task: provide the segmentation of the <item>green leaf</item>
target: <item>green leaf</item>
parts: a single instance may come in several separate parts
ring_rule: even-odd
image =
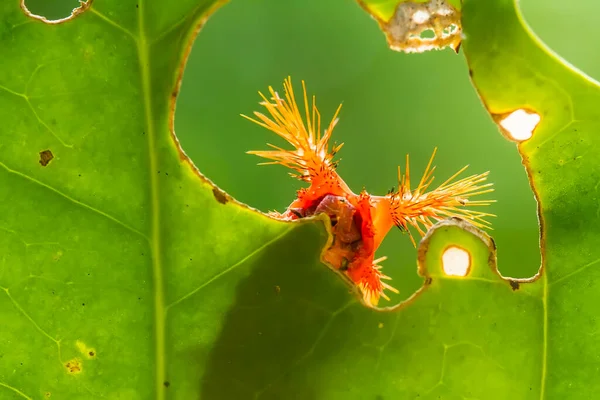
[[[260,265],[273,265],[302,244],[303,251],[287,259],[286,267],[295,270],[314,263],[327,236],[319,224],[286,224],[272,220],[237,203],[201,176],[171,137],[173,110],[184,61],[195,31],[218,3],[203,1],[178,2],[177,6],[156,2],[97,1],[84,6],[75,17],[54,25],[29,16],[15,0],[0,5],[0,54],[4,55],[0,75],[0,113],[2,120],[0,148],[0,244],[2,251],[0,270],[0,398],[53,398],[86,399],[96,396],[113,399],[182,398],[198,398],[208,355],[223,325],[222,319],[234,302],[237,284]],[[276,300],[275,284],[267,292]],[[333,274],[336,284],[344,284]]]
[[[510,381],[513,385],[502,387],[505,377],[489,371],[494,377],[457,390],[449,386],[441,393],[443,397],[528,398],[589,398],[598,390],[593,377],[596,369],[598,352],[594,340],[598,327],[595,316],[598,299],[594,268],[598,261],[598,237],[595,227],[598,217],[597,195],[598,167],[594,156],[598,150],[598,142],[592,132],[598,129],[598,113],[596,105],[600,99],[599,84],[566,63],[545,46],[526,25],[514,0],[481,1],[469,0],[462,4],[463,48],[467,59],[472,80],[484,104],[506,138],[516,141],[538,202],[543,260],[539,273],[528,282],[509,280],[515,291],[513,298],[526,294],[531,300],[512,305],[506,296],[495,298],[496,306],[487,313],[498,321],[487,328],[482,352],[495,343],[502,343],[509,348],[519,348],[520,365],[515,366],[520,376]],[[469,313],[478,312],[482,298],[465,286],[464,290],[477,304],[469,309]],[[506,125],[515,116],[530,115],[535,119],[517,119],[516,125]],[[443,368],[459,366],[464,373],[464,366],[454,361],[451,365],[446,361]],[[485,395],[475,394],[474,387],[487,388]],[[504,357],[493,357],[506,370]],[[483,336],[469,343],[482,343]],[[516,332],[521,335],[518,339],[510,336]],[[465,375],[462,383],[471,378]]]
[[[463,5],[464,48],[473,82],[489,112],[501,125],[505,117],[520,109],[537,114],[541,119],[529,140],[519,142],[518,146],[539,205],[544,267],[541,279],[535,284],[542,288],[543,319],[542,386],[542,393],[549,398],[588,398],[600,388],[594,378],[599,351],[594,337],[599,328],[595,312],[599,303],[596,265],[600,257],[599,249],[600,239],[596,227],[599,219],[597,193],[600,172],[597,160],[599,119],[600,85],[562,60],[539,41],[526,25],[514,1],[479,2],[470,0]]]
[[[341,290],[332,285],[312,284],[310,295],[302,295],[306,287],[279,303],[260,299],[272,282],[261,282],[266,276],[277,275],[276,281],[286,279],[287,273],[276,269],[250,278],[240,286],[236,305],[229,314],[220,337],[209,360],[209,374],[206,380],[206,398],[287,398],[407,398],[506,398],[509,394],[518,398],[540,397],[541,337],[542,307],[539,288],[525,286],[523,281],[501,279],[496,269],[493,242],[482,232],[459,220],[451,220],[437,224],[422,241],[419,250],[419,270],[426,277],[424,289],[404,304],[390,309],[370,310],[353,300],[343,303]],[[467,277],[450,277],[440,268],[440,259],[449,245],[466,249],[470,255],[470,271]],[[320,273],[304,267],[292,279],[308,284],[312,276]],[[293,307],[297,294],[307,303],[303,308]],[[233,379],[240,382],[239,387],[227,383]],[[537,342],[537,347],[524,347]]]
[[[395,308],[375,310],[364,307],[342,279],[317,261],[327,237],[327,221],[277,222],[237,202],[199,174],[172,136],[173,109],[182,70],[196,28],[218,4],[209,1],[131,2],[96,1],[81,14],[60,24],[47,24],[24,14],[15,1],[0,5],[0,118],[0,210],[0,398],[145,399],[412,398],[541,398],[546,377],[546,397],[583,382],[593,389],[593,381],[567,357],[576,356],[590,366],[596,353],[582,354],[578,343],[594,338],[593,279],[570,287],[588,274],[575,274],[593,260],[593,228],[583,224],[584,213],[590,221],[591,200],[576,211],[560,197],[563,187],[538,192],[544,214],[546,244],[556,237],[545,257],[551,278],[564,284],[548,291],[545,274],[535,283],[501,278],[496,270],[494,245],[487,235],[461,221],[451,220],[436,225],[420,243],[418,265],[425,284],[421,292]],[[485,82],[500,82],[489,67],[509,64],[504,57],[520,54],[525,61],[534,56],[537,48],[515,16],[511,4],[479,2],[464,7],[465,48],[474,72],[474,80],[490,108],[496,103],[486,97]],[[543,52],[531,65],[552,67],[573,79],[526,93],[548,107],[558,105],[556,87],[591,98],[593,88]],[[452,245],[470,253],[470,269],[467,277],[449,277],[442,265],[443,253]],[[538,168],[549,176],[592,160],[585,156],[562,165],[542,160]],[[488,19],[501,11],[507,20],[499,40]],[[546,113],[532,140],[521,145],[521,150],[552,128]],[[492,53],[486,44],[496,41],[523,49]],[[590,186],[577,184],[579,175],[569,177],[583,197]],[[590,122],[594,108],[581,106]],[[592,137],[585,136],[587,148],[593,155]],[[583,236],[571,235],[572,222]],[[586,179],[598,181],[586,166]]]

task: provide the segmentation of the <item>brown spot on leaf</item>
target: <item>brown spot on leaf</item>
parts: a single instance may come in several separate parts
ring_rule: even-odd
[[[519,290],[520,289],[520,285],[519,282],[513,280],[509,280],[509,283],[513,291]]]
[[[65,363],[65,369],[66,367],[68,373],[71,374],[77,374],[81,373],[82,369],[82,364],[80,360],[76,358],[73,359]]]
[[[44,150],[39,153],[40,157],[39,163],[43,166],[47,166],[48,164],[54,157],[51,151],[49,150]]]
[[[163,383],[166,388],[168,388],[170,386],[170,382],[166,381]]]
[[[281,290],[280,286],[276,285],[278,286],[275,286],[275,293],[278,295],[279,294]]]
[[[77,348],[84,357],[89,360],[90,359],[95,359],[97,353],[95,349],[96,348],[89,347],[83,342],[79,340],[78,339],[75,343]],[[81,304],[85,306],[85,303]]]
[[[226,194],[222,191],[216,187],[214,187],[213,190],[213,194],[215,198],[218,202],[222,204],[226,204],[228,200]]]

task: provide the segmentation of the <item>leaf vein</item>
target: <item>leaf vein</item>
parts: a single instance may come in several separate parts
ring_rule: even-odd
[[[141,232],[121,221],[115,217],[92,206],[75,199],[55,188],[30,176],[9,167],[1,161],[0,166],[4,168],[8,172],[16,175],[22,178],[47,189],[52,192],[83,208],[98,214],[102,216],[147,240],[149,238]]]
[[[294,228],[290,227],[267,242],[263,244],[249,254],[227,268],[215,275],[207,281],[178,299],[169,304],[166,308],[167,311],[195,294],[207,286],[235,269],[271,245],[279,240],[283,237]]]
[[[20,97],[26,99],[27,97],[23,94],[15,91],[5,86],[1,85],[0,84],[0,89],[1,89],[6,92],[15,96]]]
[[[354,298],[353,300],[345,304],[331,314],[328,320],[317,336],[313,344],[308,351],[298,358],[297,361],[280,373],[276,378],[259,390],[254,393],[254,400],[258,400],[265,392],[291,371],[300,365],[304,361],[313,355],[316,349],[327,333],[337,316],[357,302]]]
[[[92,7],[88,8],[88,11],[95,15],[101,20],[105,22],[109,25],[119,30],[120,30],[126,34],[131,38],[136,41],[139,39],[130,31],[114,21],[98,11],[92,6]]]
[[[17,310],[35,327],[37,331],[50,340],[56,344],[57,348],[58,361],[62,366],[61,355],[61,341],[56,339],[49,334],[42,328],[40,326],[21,306],[13,297],[10,293],[8,288],[0,287],[0,289],[4,291],[7,296]]]
[[[600,263],[600,258],[599,258],[595,260],[578,268],[571,272],[563,276],[552,282],[548,283],[548,285],[555,285],[574,276],[578,274],[599,263]]]
[[[21,391],[12,386],[9,385],[2,382],[0,382],[0,387],[3,387],[14,392],[15,393],[26,399],[31,400],[32,400],[32,398],[28,396]]]
[[[154,172],[158,169],[159,162],[157,158],[156,131],[152,115],[151,92],[152,84],[151,78],[149,46],[146,39],[145,16],[145,4],[142,0],[138,0],[138,30],[137,51],[143,99],[143,106],[147,134],[148,154],[148,166],[150,178],[151,226],[151,238],[150,245],[151,251],[154,303],[154,315],[155,375],[156,400],[164,400],[166,396],[164,383],[166,379],[165,321],[166,317],[166,310],[164,302],[163,271],[161,252],[161,229],[159,185],[158,178]]]

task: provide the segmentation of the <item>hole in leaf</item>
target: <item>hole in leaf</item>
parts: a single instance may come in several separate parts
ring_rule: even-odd
[[[503,128],[510,138],[516,141],[523,141],[532,137],[534,129],[536,128],[542,118],[536,113],[529,112],[522,109],[518,109],[504,117],[499,121],[499,125]]]
[[[445,38],[447,37],[455,34],[459,28],[458,27],[456,24],[452,24],[448,27],[443,29],[442,32],[442,37]]]
[[[451,246],[446,249],[442,255],[442,264],[443,270],[447,275],[452,276],[458,276],[462,277],[466,276],[469,272],[470,264],[470,256],[469,252],[463,249],[456,246]]]
[[[72,14],[73,10],[80,7],[81,3],[77,0],[25,0],[25,6],[30,13],[37,16],[45,18],[50,21],[55,21],[67,18]]]
[[[473,91],[464,59],[451,51],[406,54],[389,51],[379,29],[360,7],[346,1],[315,2],[264,0],[260,2],[232,2],[212,16],[194,43],[176,106],[175,130],[182,147],[203,174],[234,198],[262,211],[285,211],[303,183],[289,177],[287,169],[280,166],[256,166],[261,160],[246,151],[265,149],[266,142],[290,148],[271,133],[239,116],[261,109],[257,92],[271,85],[281,94],[283,79],[290,74],[296,85],[304,78],[311,94],[315,94],[322,118],[330,118],[342,101],[340,120],[333,133],[332,142],[345,143],[339,154],[339,173],[353,190],[383,195],[397,184],[397,166],[404,163],[404,154],[411,154],[411,175],[421,176],[434,147],[438,148],[435,186],[469,163],[466,175],[490,171],[489,180],[496,190],[490,198],[498,200],[488,211],[494,214],[492,235],[498,247],[499,267],[503,275],[527,279],[538,271],[540,259],[536,204],[517,149],[501,135]],[[417,253],[406,233],[394,228],[387,236],[376,256],[388,256],[383,269],[392,279],[389,283],[400,291],[400,295],[390,294],[389,306],[407,298],[424,283],[424,278],[417,275],[415,264]],[[238,37],[247,37],[261,46],[238,46]],[[450,30],[460,33],[460,27],[448,26]],[[272,21],[268,27],[259,22],[265,20]],[[426,82],[414,77],[427,76]],[[246,18],[250,13],[258,18]],[[326,59],[327,63],[314,63]]]
[[[433,29],[429,28],[422,31],[419,36],[422,39],[433,39],[437,36],[436,35]]]

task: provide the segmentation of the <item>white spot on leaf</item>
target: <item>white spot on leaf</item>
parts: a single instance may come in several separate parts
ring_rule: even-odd
[[[467,275],[469,271],[470,263],[470,254],[465,250],[461,248],[455,246],[451,246],[445,250],[442,256],[442,264],[443,270],[447,275],[452,276],[459,276],[463,277]]]
[[[522,109],[518,109],[502,119],[499,123],[502,128],[506,131],[511,138],[517,141],[523,141],[532,137],[534,130],[540,122],[541,118],[538,114],[526,111]]]
[[[422,24],[428,21],[430,17],[430,15],[427,11],[423,10],[416,10],[412,16],[412,18],[413,22],[417,24]]]

